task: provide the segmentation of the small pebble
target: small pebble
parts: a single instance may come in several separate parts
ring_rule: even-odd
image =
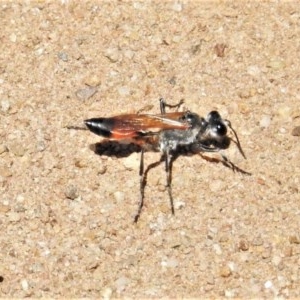
[[[7,205],[0,203],[0,213],[2,214],[3,213],[7,213],[11,209],[9,205]]]
[[[83,158],[81,159],[79,159],[75,161],[75,166],[78,168],[84,168],[89,166],[89,165],[88,161]]]
[[[167,259],[165,262],[165,266],[169,268],[176,268],[178,265],[178,261],[175,259],[174,259],[170,258],[172,259]]]
[[[76,186],[72,185],[68,185],[65,190],[65,194],[66,198],[73,200],[77,198],[79,196],[78,191]]]
[[[172,10],[176,12],[181,12],[183,8],[183,7],[182,3],[178,2],[174,2],[171,7]]]
[[[99,76],[95,75],[94,75],[87,77],[85,80],[85,84],[88,86],[96,87],[100,85],[101,84],[101,80]]]
[[[242,240],[239,241],[238,248],[239,250],[246,251],[249,249],[249,244],[247,240],[242,239]]]
[[[124,159],[123,162],[124,167],[128,170],[138,170],[138,169],[140,165],[140,154],[138,153],[134,153]]]
[[[174,268],[178,266],[178,261],[175,259],[164,259],[166,260],[162,260],[161,265],[163,267],[165,267]]]
[[[25,152],[26,152],[26,150],[22,144],[16,141],[11,143],[8,146],[9,151],[15,155],[16,156],[20,157],[24,156]]]
[[[14,43],[17,41],[17,35],[15,33],[12,33],[11,35],[10,33],[9,40]]]
[[[37,56],[41,56],[44,52],[45,49],[43,48],[39,48],[35,50],[35,55]]]
[[[118,88],[119,95],[122,96],[128,96],[130,93],[130,91],[128,87],[126,86],[122,86]]]
[[[103,164],[102,164],[98,166],[97,169],[97,173],[98,175],[102,175],[106,173],[107,169],[107,166]]]
[[[292,244],[300,244],[300,236],[298,235],[293,235],[289,237],[289,242]]]
[[[263,259],[267,259],[270,258],[271,254],[271,250],[270,249],[266,249],[262,251],[261,255]]]
[[[283,105],[279,107],[277,111],[277,114],[281,119],[286,120],[292,116],[292,111],[291,107],[286,105]]]
[[[282,258],[278,255],[274,255],[272,258],[272,262],[275,266],[279,266],[282,261]]]
[[[220,44],[216,44],[214,48],[214,50],[217,56],[222,58],[223,57],[225,56],[225,48],[227,48],[227,45],[222,43]]]
[[[116,288],[118,292],[122,292],[126,287],[129,283],[129,279],[127,277],[123,276],[121,277],[115,281]]]
[[[224,185],[224,182],[220,180],[214,180],[210,182],[209,187],[211,191],[215,193],[222,190]]]
[[[58,54],[58,58],[63,61],[66,62],[68,61],[68,57],[67,53],[63,52],[59,52]]]
[[[185,206],[186,205],[184,201],[175,201],[174,206],[175,209],[178,210],[184,208]]]
[[[283,253],[284,257],[289,257],[293,256],[293,247],[291,246],[287,246],[283,249]]]
[[[235,297],[235,293],[234,290],[227,290],[229,289],[225,290],[225,294],[224,292],[226,298],[234,298]]]
[[[8,218],[10,222],[16,222],[20,221],[21,217],[19,213],[15,212],[9,212],[8,214]]]
[[[267,128],[269,127],[271,122],[271,118],[270,115],[263,115],[260,121],[260,127],[263,128]]]
[[[297,126],[293,128],[292,133],[293,136],[300,136],[300,126]]]
[[[229,277],[232,273],[232,272],[228,266],[222,266],[220,269],[220,276],[225,278]]]
[[[76,95],[79,100],[86,100],[93,96],[97,91],[98,91],[96,87],[85,87],[87,88],[80,89],[76,91]]]
[[[46,144],[44,140],[39,140],[38,142],[37,140],[36,146],[36,150],[39,152],[41,152],[45,150],[46,148]]]
[[[214,250],[217,255],[221,255],[222,254],[222,250],[219,244],[214,244],[213,246]]]
[[[247,69],[247,73],[250,75],[256,77],[254,76],[259,76],[261,72],[261,69],[256,65],[250,65]]]
[[[269,289],[273,287],[273,285],[272,281],[269,280],[265,282],[264,287],[267,289]]]
[[[104,56],[106,57],[113,63],[117,62],[121,57],[120,52],[117,48],[108,48],[110,49],[106,49],[105,53],[104,51]]]
[[[110,287],[106,287],[102,289],[100,293],[101,296],[103,300],[109,300],[111,298],[112,294],[112,289]]]
[[[199,266],[199,270],[203,272],[207,270],[209,266],[208,262],[205,260],[200,260]]]
[[[2,144],[0,146],[0,154],[5,153],[3,152],[8,152],[8,147],[7,149],[6,145]]]
[[[209,274],[209,272],[206,276],[206,280],[207,284],[212,285],[216,284],[215,283],[215,279],[212,274]]]
[[[8,99],[3,99],[1,102],[1,110],[5,113],[9,111],[10,107],[11,107],[10,102]]]
[[[271,59],[267,64],[267,68],[268,67],[274,70],[279,70],[284,68],[285,66],[285,62],[281,59],[277,58],[273,58],[275,59]]]
[[[29,287],[28,281],[26,279],[22,279],[21,282],[22,289],[25,291],[27,291]]]
[[[5,166],[0,166],[0,176],[3,177],[11,177],[12,175],[11,169]]]
[[[286,128],[282,127],[279,128],[279,133],[284,134],[287,132]]]
[[[124,202],[124,197],[125,199],[124,194],[125,193],[118,191],[114,193],[114,197],[117,202]]]
[[[255,236],[252,242],[252,245],[255,246],[261,246],[263,243],[263,241],[261,237],[259,236],[256,237]]]

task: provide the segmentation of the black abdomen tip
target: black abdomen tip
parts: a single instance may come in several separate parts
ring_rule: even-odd
[[[90,131],[98,135],[108,138],[112,135],[111,130],[112,126],[111,121],[107,121],[109,120],[105,118],[91,118],[93,119],[88,119],[84,121],[84,122]]]

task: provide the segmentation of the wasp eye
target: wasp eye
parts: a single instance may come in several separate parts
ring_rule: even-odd
[[[212,111],[208,114],[207,118],[208,122],[212,123],[213,122],[220,121],[222,119],[218,111]]]
[[[227,133],[227,128],[224,124],[219,122],[220,123],[216,123],[213,127],[213,131],[214,131],[216,135],[221,136],[225,136]]]

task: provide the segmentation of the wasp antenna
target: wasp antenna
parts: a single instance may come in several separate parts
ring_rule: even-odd
[[[80,130],[89,130],[85,127],[75,126],[69,125],[71,126],[66,126],[67,129]]]
[[[236,132],[231,125],[231,122],[227,120],[225,120],[226,123],[229,128],[230,128],[234,135],[236,139],[236,141],[233,140],[237,146],[240,152],[245,159],[246,159],[246,156],[243,150],[242,149],[238,136]]]

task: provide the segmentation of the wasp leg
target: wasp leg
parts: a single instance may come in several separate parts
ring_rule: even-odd
[[[139,172],[140,178],[140,200],[139,204],[138,211],[134,219],[134,221],[136,224],[139,219],[144,203],[144,193],[146,185],[148,172],[153,168],[154,168],[160,164],[164,159],[164,157],[162,156],[159,161],[153,163],[148,166],[144,172],[144,151],[142,148],[141,159],[140,168]]]
[[[167,104],[165,100],[162,98],[160,98],[160,108],[161,114],[165,114],[166,113],[166,109],[165,109],[166,107],[171,108],[179,108],[184,102],[183,98],[182,100],[181,98],[180,102],[174,105]]]
[[[175,214],[174,207],[174,205],[172,193],[172,185],[171,187],[172,179],[172,164],[174,160],[174,159],[170,154],[168,150],[166,150],[164,154],[165,162],[165,168],[167,180],[167,186],[170,202],[171,207],[171,211],[173,215]]]
[[[141,149],[140,167],[139,169],[140,183],[140,199],[139,204],[138,211],[134,219],[135,224],[138,220],[140,216],[142,208],[143,208],[144,200],[144,194],[146,182],[145,178],[144,169],[144,149]]]

